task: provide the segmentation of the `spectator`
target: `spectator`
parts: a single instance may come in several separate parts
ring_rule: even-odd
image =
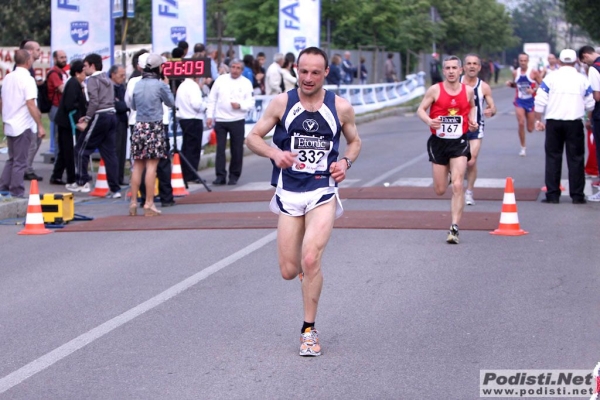
[[[351,54],[348,50],[344,54],[344,58],[342,62],[342,76],[344,84],[352,84],[354,78],[357,74],[357,69],[353,65],[351,61],[350,62]]]
[[[430,62],[430,74],[432,85],[434,85],[438,83],[443,81],[443,80],[441,72],[441,64],[439,60],[439,54],[434,52],[433,54],[432,52],[432,59]]]
[[[245,132],[245,120],[247,112],[254,106],[252,83],[241,76],[243,64],[238,58],[230,61],[230,73],[221,75],[216,79],[208,97],[207,106],[207,128],[214,127],[217,138],[216,158],[215,162],[216,178],[213,185],[236,185],[242,173],[243,151]],[[226,158],[225,153],[228,133],[230,137],[230,147],[231,159],[229,167],[229,176],[227,182]]]
[[[497,84],[498,82],[499,74],[500,70],[502,67],[498,61],[494,61],[494,83]]]
[[[281,68],[285,61],[283,53],[276,53],[274,56],[274,61],[268,68],[266,72],[265,85],[265,91],[267,95],[274,95],[282,93],[282,82],[283,80]]]
[[[111,198],[121,198],[120,189],[118,182],[118,165],[115,146],[116,123],[114,89],[112,82],[102,70],[102,57],[98,54],[93,53],[86,56],[84,60],[84,71],[88,78],[86,87],[89,100],[86,115],[80,118],[76,128],[85,132],[79,136],[75,150],[76,172],[76,183],[66,186],[69,191],[86,193],[91,190],[89,182],[92,178],[88,175],[88,164],[91,153],[98,149],[105,164],[108,184],[111,192],[106,195]]]
[[[83,61],[79,59],[72,61],[70,67],[69,71],[71,78],[66,82],[59,106],[57,110],[55,120],[58,130],[57,142],[58,146],[58,151],[51,180],[61,178],[66,169],[66,185],[73,185],[76,181],[74,151],[74,144],[77,138],[76,122],[86,114],[87,106],[87,101],[83,89],[83,83],[86,77],[83,68]]]
[[[246,77],[250,82],[254,84],[254,77],[253,68],[254,58],[252,55],[248,54],[243,57],[243,59],[244,67],[242,72],[242,76]]]
[[[183,54],[181,58],[187,57],[186,56],[188,53],[189,48],[189,44],[185,41],[179,41],[177,47],[183,50]]]
[[[368,73],[366,66],[366,60],[364,56],[360,56],[360,83],[361,85],[365,85],[367,83]]]
[[[253,85],[254,95],[265,95],[265,76],[264,69],[262,66],[261,61],[258,57],[254,61],[253,66],[254,80]]]
[[[331,63],[329,67],[329,72],[326,78],[327,84],[331,85],[335,85],[339,86],[342,82],[341,66],[340,66],[342,62],[340,54],[334,54],[331,59]]]
[[[181,149],[182,154],[193,168],[191,168],[183,161],[182,168],[183,178],[185,182],[202,183],[196,173],[200,162],[203,131],[203,115],[205,108],[201,88],[200,78],[186,78],[177,91],[176,102],[176,106],[178,110],[178,118],[183,134],[183,141]]]
[[[57,139],[57,126],[55,122],[55,118],[64,88],[64,83],[68,78],[64,70],[67,63],[67,56],[65,52],[61,50],[57,50],[53,52],[53,58],[54,66],[48,73],[46,77],[48,92],[48,97],[52,104],[49,114],[49,118],[54,124],[54,131],[51,133],[53,138]],[[65,183],[62,179],[62,173],[64,169],[59,167],[60,174],[58,177],[54,176],[50,176],[50,184],[65,185]],[[58,144],[56,142],[56,155],[60,150]],[[59,158],[55,157],[55,164]]]
[[[545,198],[541,202],[550,203],[559,203],[561,194],[560,185],[562,162],[562,156],[566,147],[566,157],[569,174],[569,192],[573,204],[585,204],[586,200],[584,195],[585,179],[584,165],[585,151],[585,138],[582,120],[587,111],[589,118],[595,104],[593,92],[588,79],[580,74],[574,67],[577,57],[576,51],[569,49],[563,49],[560,54],[559,58],[562,64],[559,70],[547,76],[542,82],[535,98],[535,128],[539,131],[546,130],[545,150],[546,156],[545,181],[547,189]],[[545,114],[546,124],[541,122],[542,114]]]
[[[32,138],[28,154],[27,169],[24,175],[24,180],[30,180],[35,179],[39,181],[43,180],[43,177],[37,175],[33,167],[33,162],[42,142],[42,137],[32,132]],[[34,77],[38,86],[42,84],[43,81],[41,77],[36,78],[33,68],[33,64],[40,58],[41,50],[39,43],[32,41],[28,41],[23,45],[23,49],[29,52],[33,59],[32,64],[29,70],[30,74]]]
[[[124,176],[126,156],[128,123],[128,116],[129,108],[125,101],[126,88],[124,84],[125,80],[125,68],[119,65],[113,65],[109,70],[109,76],[113,83],[115,99],[115,107],[117,120],[115,142],[116,153],[118,164],[118,179],[119,185],[125,185]]]
[[[133,194],[137,193],[141,183],[142,175],[145,169],[145,203],[143,207],[145,216],[157,216],[162,213],[154,206],[154,193],[153,189],[159,160],[169,158],[168,147],[165,129],[163,123],[163,103],[169,107],[174,107],[174,99],[169,86],[160,78],[163,59],[159,54],[149,54],[146,60],[142,79],[135,84],[131,106],[132,110],[136,110],[136,124],[131,140],[131,151],[134,162],[131,180],[131,190]],[[137,213],[137,200],[135,195],[132,195],[128,214],[134,217]]]
[[[4,132],[8,145],[9,154],[0,178],[0,191],[5,192],[7,197],[25,198],[24,173],[27,167],[27,158],[31,140],[34,135],[42,139],[45,135],[45,131],[41,121],[41,115],[36,105],[37,93],[37,88],[35,80],[28,71],[32,66],[34,57],[25,50],[16,50],[15,55],[16,69],[4,77],[2,92],[2,112],[4,127]]]
[[[287,53],[284,58],[284,63],[281,69],[282,77],[282,83],[283,85],[282,92],[286,92],[295,88],[297,81],[297,75],[294,69],[295,57],[294,53]]]
[[[399,82],[398,81],[397,73],[396,71],[396,67],[393,60],[394,54],[392,53],[388,53],[386,62],[385,63],[385,78],[387,83]]]
[[[136,52],[132,58],[132,63],[133,71],[129,78],[130,81],[133,78],[141,76],[142,67],[141,69],[138,64],[139,63],[139,59],[142,54],[146,54],[149,53],[147,49],[142,49],[137,52]]]

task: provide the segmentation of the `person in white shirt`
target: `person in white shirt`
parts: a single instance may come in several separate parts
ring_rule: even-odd
[[[186,162],[182,162],[182,171],[184,182],[202,183],[196,172],[200,163],[203,131],[203,117],[205,109],[201,87],[200,78],[186,78],[177,89],[176,102],[178,120],[183,133],[183,141],[181,149],[182,154],[192,167],[191,169]]]
[[[284,55],[282,53],[278,53],[274,55],[274,62],[267,68],[265,82],[265,95],[276,95],[282,93],[282,82],[283,78],[282,73],[282,67],[284,63],[285,59]]]
[[[586,113],[590,116],[595,104],[589,80],[574,68],[578,56],[573,49],[566,49],[560,52],[559,58],[562,64],[559,70],[545,77],[541,84],[535,99],[535,128],[539,131],[546,130],[545,149],[545,181],[547,189],[546,197],[542,202],[555,204],[559,203],[561,194],[560,185],[563,152],[566,147],[566,157],[569,174],[569,193],[574,205],[587,203],[584,194],[585,179],[584,166],[585,151],[584,128],[582,120]],[[546,124],[540,120],[545,112]]]
[[[254,107],[253,89],[252,83],[241,75],[244,64],[240,59],[233,59],[230,63],[230,73],[221,75],[215,80],[208,97],[207,106],[207,128],[214,127],[217,139],[216,160],[215,159],[216,178],[213,184],[218,185],[228,184],[233,185],[237,184],[242,172],[243,150],[245,135],[245,119],[248,111]],[[230,137],[230,148],[231,158],[229,168],[229,177],[227,183],[226,157],[225,153],[228,133]]]
[[[45,137],[45,131],[41,121],[41,115],[37,107],[36,102],[38,92],[35,80],[29,72],[34,60],[27,50],[16,50],[15,55],[16,69],[4,77],[2,91],[2,113],[4,129],[4,133],[7,139],[9,155],[0,178],[0,190],[3,196],[10,196],[20,198],[25,198],[24,176],[28,163],[28,154],[32,138],[37,132],[37,139]]]

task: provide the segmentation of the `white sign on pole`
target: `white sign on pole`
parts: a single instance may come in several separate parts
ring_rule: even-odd
[[[550,52],[550,45],[547,43],[524,43],[523,52],[529,55],[529,67],[535,69],[543,69],[547,63],[547,59]]]
[[[205,43],[205,5],[204,1],[190,0],[152,0],[152,43],[154,52],[159,54],[168,51],[170,52],[181,41],[186,41],[192,46],[196,43]]]
[[[297,55],[302,49],[313,46],[320,47],[320,0],[314,0],[310,1],[304,0],[279,0],[279,52],[284,53],[291,52]]]
[[[93,2],[81,0],[51,0],[51,50],[65,50],[69,61],[77,58],[82,59],[88,54],[97,53],[103,58],[103,70],[107,71],[113,63],[114,25],[111,16],[112,1],[108,0]]]

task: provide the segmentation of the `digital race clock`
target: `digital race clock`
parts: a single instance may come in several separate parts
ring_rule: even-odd
[[[175,59],[167,61],[162,64],[162,72],[165,77],[169,79],[178,79],[202,77],[211,77],[211,59],[207,57],[205,58],[183,59]]]

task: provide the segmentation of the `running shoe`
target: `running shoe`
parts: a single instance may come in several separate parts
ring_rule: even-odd
[[[447,243],[452,244],[458,244],[459,242],[459,234],[458,225],[454,224],[452,224],[448,233],[447,239]]]
[[[465,193],[465,201],[466,205],[475,205],[475,202],[473,198],[473,192],[468,190]]]
[[[591,184],[592,187],[595,187],[600,188],[600,180],[595,180],[597,181],[593,181]]]
[[[587,197],[587,200],[591,202],[600,202],[600,190],[593,195]]]
[[[308,328],[301,335],[300,341],[301,343],[299,355],[302,356],[321,356],[321,348],[319,342],[318,335],[318,331],[313,328]]]
[[[85,184],[81,186],[76,183],[72,183],[65,186],[67,190],[74,192],[77,192],[88,193],[91,191],[91,187],[88,181]]]
[[[524,157],[526,156],[526,148],[524,147],[522,147],[519,153],[519,156]]]
[[[114,199],[118,199],[122,198],[122,197],[121,193],[117,191],[118,192],[109,192],[105,197],[105,198]]]

